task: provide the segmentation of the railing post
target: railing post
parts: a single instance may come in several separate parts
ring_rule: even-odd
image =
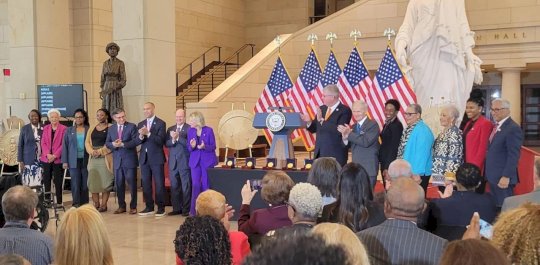
[[[203,59],[203,71],[205,69],[206,65],[205,61],[205,57],[206,53],[204,53],[203,56],[202,61]]]
[[[250,45],[251,47],[251,57],[255,56],[254,55],[254,45]]]
[[[227,64],[224,65],[225,71],[224,70],[225,73],[225,80],[227,77]]]
[[[191,85],[193,82],[192,67],[194,65],[190,64],[190,80],[189,84]]]
[[[218,46],[218,61],[221,62],[221,47]]]
[[[211,88],[212,91],[214,87],[214,73],[212,73],[211,78],[211,86],[212,90]]]
[[[197,90],[197,101],[200,101],[200,85],[199,83]]]
[[[235,65],[239,66],[239,60],[240,50],[236,55],[236,57],[237,61],[236,59],[237,64]]]

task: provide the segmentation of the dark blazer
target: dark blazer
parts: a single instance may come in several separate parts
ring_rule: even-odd
[[[352,161],[359,164],[366,169],[369,176],[377,176],[379,167],[378,155],[379,149],[379,143],[378,139],[379,135],[379,128],[376,122],[368,118],[366,118],[359,131],[356,127],[357,122],[353,127],[353,131],[348,135],[348,144],[351,148],[352,152]]]
[[[476,121],[463,140],[465,149],[464,161],[468,163],[472,163],[480,168],[483,173],[484,170],[484,165],[487,149],[489,142],[489,137],[493,128],[493,124],[487,119],[482,115],[481,115]],[[473,121],[469,120],[464,128],[468,128]]]
[[[396,159],[401,137],[403,132],[403,126],[397,117],[391,122],[386,124],[385,124],[381,133],[381,143],[379,151],[379,159],[381,167],[381,170],[385,170],[389,168],[390,163]]]
[[[71,126],[73,127],[68,127],[64,136],[62,147],[62,163],[68,163],[69,168],[77,168],[77,137],[76,126]],[[86,167],[88,163],[88,159],[89,157],[88,153],[84,150],[83,165]],[[85,125],[85,132],[83,140],[83,149],[85,148],[84,146],[87,133],[88,133],[89,127]]]
[[[381,205],[371,201],[368,201],[366,206],[368,213],[368,219],[365,225],[356,227],[350,229],[357,232],[368,228],[376,226],[380,224],[386,220],[383,209]],[[339,221],[338,219],[340,203],[339,200],[323,207],[323,211],[321,217],[317,221],[317,223],[327,222],[338,223]]]
[[[328,120],[321,122],[313,120],[307,130],[312,133],[316,133],[316,141],[314,154],[315,158],[322,157],[334,157],[342,166],[347,163],[348,153],[348,148],[343,145],[341,133],[337,131],[337,125],[349,124],[352,116],[351,109],[340,102],[336,109],[331,114]],[[324,117],[329,106],[322,105],[321,108],[322,116]]]
[[[141,146],[140,150],[139,163],[141,165],[163,165],[165,162],[165,157],[163,147],[165,143],[167,135],[166,134],[166,123],[155,115],[150,130],[150,136],[144,136],[142,140],[139,138]],[[137,129],[140,129],[147,125],[146,119],[138,123]]]
[[[439,260],[448,241],[444,239],[418,228],[415,223],[408,221],[396,219],[388,219],[380,225],[362,231],[357,234],[366,248],[370,261],[372,265],[387,264],[412,265],[435,265],[439,264]]]
[[[170,133],[172,131],[176,131],[177,125],[172,126],[167,129],[167,138],[166,145],[169,149],[169,158],[168,162],[169,170],[182,169],[189,169],[189,163],[190,153],[188,149],[187,134],[190,128],[190,125],[186,123],[183,124],[179,137],[177,141],[173,143]]]
[[[138,164],[136,147],[139,143],[138,135],[138,131],[134,123],[125,122],[121,138],[124,145],[125,146],[116,148],[111,144],[118,138],[118,125],[114,124],[109,127],[106,141],[105,145],[112,151],[113,155],[113,165],[114,169],[120,169],[121,167],[128,168],[136,168]]]
[[[455,191],[450,198],[438,199],[432,200],[429,204],[428,230],[433,231],[435,234],[448,239],[454,239],[461,238],[462,234],[466,229],[474,212],[479,212],[480,218],[492,224],[497,214],[497,209],[495,200],[489,193],[479,194],[473,191]],[[449,227],[461,227],[460,234],[456,235],[456,237],[450,238],[446,236],[444,231],[449,229]]]
[[[264,235],[268,232],[282,227],[291,226],[292,223],[288,216],[288,207],[285,205],[280,205],[262,209],[258,209],[250,213],[250,205],[242,204],[240,210],[240,215],[238,221],[238,230],[244,233],[249,236],[255,234]]]
[[[41,154],[40,161],[45,162],[43,163],[48,163],[47,154],[51,154],[52,149],[52,154],[56,156],[56,159],[52,162],[59,165],[61,162],[62,147],[63,137],[67,127],[61,124],[58,124],[57,129],[54,136],[54,139],[51,139],[52,128],[50,123],[44,127],[41,142],[42,153]]]
[[[33,130],[31,124],[27,124],[21,128],[19,139],[18,152],[18,162],[22,162],[27,165],[33,164],[37,157],[37,152],[36,154],[37,148],[36,139],[35,139]],[[41,137],[44,128],[39,125],[38,130],[38,136]]]
[[[215,136],[212,128],[205,126],[202,129],[200,138],[197,142],[197,129],[193,127],[188,130],[187,140],[188,150],[191,152],[189,160],[189,166],[194,168],[198,164],[204,168],[214,167],[217,163],[217,157],[215,153],[216,145]],[[196,140],[196,145],[200,145],[203,141],[206,147],[203,149],[191,148],[190,142],[192,138]]]
[[[486,155],[485,174],[488,182],[497,184],[502,176],[510,177],[510,185],[515,185],[518,181],[517,169],[521,148],[523,141],[523,134],[521,129],[518,124],[514,122],[511,118],[508,118],[501,126],[498,132],[497,132],[488,146],[488,150]]]

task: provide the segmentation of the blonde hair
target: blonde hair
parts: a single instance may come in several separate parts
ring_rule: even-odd
[[[210,216],[216,219],[221,220],[225,216],[226,208],[225,209],[226,200],[224,195],[214,190],[206,190],[199,195],[196,201],[196,207],[195,205],[196,212],[198,216]]]
[[[78,208],[73,207],[65,213],[56,233],[55,242],[55,265],[68,265],[72,264],[85,265],[114,265],[112,251],[107,231],[103,220],[99,212],[92,206],[87,204]]]
[[[321,223],[312,228],[312,233],[319,235],[330,245],[335,245],[339,246],[343,248],[347,254],[349,262],[349,264],[354,265],[370,265],[370,264],[367,252],[364,246],[360,240],[353,231],[346,226],[341,224],[335,223]]]
[[[526,203],[517,208],[501,213],[493,228],[493,236],[492,243],[506,254],[513,264],[522,264],[535,265],[539,264],[540,258],[540,204]]]
[[[198,126],[202,127],[206,125],[204,117],[202,113],[198,111],[197,111],[190,113],[189,120],[191,121],[197,126]]]

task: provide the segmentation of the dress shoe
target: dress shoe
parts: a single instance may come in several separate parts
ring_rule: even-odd
[[[113,213],[116,214],[121,214],[126,212],[126,209],[124,208],[119,208]]]
[[[162,208],[162,210],[158,210],[155,214],[156,217],[161,217],[165,216],[165,212]]]
[[[154,211],[153,209],[145,208],[145,209],[137,214],[140,216],[147,216],[154,215]]]
[[[129,214],[134,215],[132,214],[137,214],[137,209],[135,208],[131,209],[130,208]]]
[[[170,212],[166,215],[171,216],[179,215],[182,213],[179,211],[173,211],[171,212]]]
[[[185,212],[181,214],[183,217],[188,217],[189,216],[189,212]]]

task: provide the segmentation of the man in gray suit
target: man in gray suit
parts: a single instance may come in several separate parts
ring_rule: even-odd
[[[369,255],[370,259],[372,265],[400,264],[401,265],[434,265],[438,264],[443,251],[448,241],[417,227],[417,217],[421,214],[425,207],[424,196],[424,192],[421,186],[411,178],[402,177],[393,181],[391,186],[387,192],[387,199],[384,204],[384,210],[385,214],[388,219],[380,225],[366,229],[358,233],[359,237],[364,244]]]
[[[338,130],[342,135],[344,145],[352,147],[352,161],[361,165],[367,172],[370,178],[370,183],[373,189],[375,186],[379,169],[378,153],[379,151],[379,143],[378,139],[379,135],[379,129],[378,124],[367,117],[368,106],[364,101],[361,100],[353,102],[352,106],[352,115],[356,123],[352,127],[348,125],[338,125]]]
[[[189,214],[191,203],[191,174],[189,165],[188,165],[190,154],[187,147],[187,133],[190,128],[189,124],[185,123],[185,111],[179,108],[176,112],[176,124],[167,129],[168,135],[166,142],[169,152],[168,166],[169,170],[169,175],[171,186],[171,200],[173,211],[168,213],[169,216],[182,214],[184,216],[188,216]]]
[[[535,160],[535,166],[534,189],[532,192],[525,194],[508,197],[504,200],[502,207],[502,211],[510,210],[518,207],[522,204],[527,202],[540,203],[540,159]]]

